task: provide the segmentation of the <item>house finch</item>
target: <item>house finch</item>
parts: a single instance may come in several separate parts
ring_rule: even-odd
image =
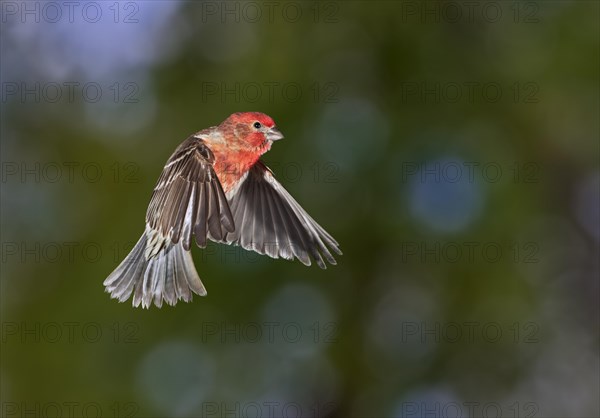
[[[337,263],[329,250],[342,254],[335,239],[313,220],[274,177],[272,173],[259,158],[270,149],[273,142],[284,137],[269,116],[257,112],[233,113],[219,125],[197,132],[182,143],[169,158],[155,187],[146,215],[145,231],[130,253],[103,283],[111,297],[123,302],[133,293],[133,306],[149,307],[153,303],[161,308],[163,300],[170,305],[175,305],[179,299],[189,302],[193,293],[203,296],[207,293],[196,271],[190,251],[193,236],[198,247],[205,248],[208,239],[219,243],[232,244],[275,258],[298,259],[308,267],[313,259],[321,268],[326,268],[325,260],[334,265]]]

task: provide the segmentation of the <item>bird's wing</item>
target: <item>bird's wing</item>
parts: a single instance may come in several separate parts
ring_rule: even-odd
[[[205,247],[207,236],[223,239],[227,233],[235,230],[232,213],[219,180],[213,168],[214,156],[201,139],[191,137],[179,146],[167,162],[154,190],[146,215],[146,222],[151,234],[155,236],[159,244],[153,243],[150,236],[149,247],[151,253],[160,250],[160,241],[167,239],[174,243],[181,241],[184,248],[189,251],[193,234],[198,246]]]
[[[309,266],[312,258],[321,268],[326,268],[324,258],[334,266],[336,262],[329,249],[341,255],[337,241],[309,216],[304,210],[274,177],[271,171],[260,160],[250,170],[237,189],[228,197],[236,227],[235,231],[227,233],[225,239],[216,241],[239,245],[246,249],[275,258],[296,259]]]

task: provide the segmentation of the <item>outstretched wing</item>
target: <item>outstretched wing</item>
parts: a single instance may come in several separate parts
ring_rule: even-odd
[[[239,245],[246,249],[275,258],[296,259],[309,266],[312,258],[321,268],[326,268],[324,258],[331,264],[335,265],[336,261],[329,250],[342,254],[335,239],[313,220],[275,178],[272,173],[260,160],[251,168],[246,177],[228,199],[232,211],[236,229],[226,234],[225,239],[219,241]]]
[[[146,215],[146,223],[152,232],[149,243],[150,253],[158,252],[161,248],[160,241],[167,239],[174,243],[181,241],[184,248],[189,251],[193,234],[198,246],[205,247],[208,235],[223,240],[228,232],[233,232],[235,228],[232,213],[218,178],[213,168],[214,156],[208,147],[198,137],[190,137],[179,146],[167,162],[154,190]],[[152,242],[154,238],[157,243]]]

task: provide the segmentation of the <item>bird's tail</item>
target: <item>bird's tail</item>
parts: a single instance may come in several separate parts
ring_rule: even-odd
[[[153,301],[156,306],[161,308],[163,300],[170,305],[175,305],[179,299],[188,302],[192,300],[192,292],[202,296],[206,296],[206,291],[196,271],[190,251],[184,249],[181,243],[165,243],[158,252],[151,252],[146,250],[148,239],[145,232],[132,250],[122,262],[108,277],[104,282],[105,290],[115,299],[124,302],[133,294],[133,306],[137,307],[141,304],[143,308],[149,308]]]

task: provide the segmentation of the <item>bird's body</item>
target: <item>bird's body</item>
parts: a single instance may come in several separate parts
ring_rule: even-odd
[[[190,251],[193,240],[201,248],[206,246],[207,240],[240,246],[276,258],[297,259],[309,266],[314,259],[320,267],[325,268],[324,257],[330,264],[337,264],[329,249],[341,255],[336,241],[312,219],[275,179],[272,173],[260,160],[260,156],[269,150],[273,142],[283,137],[269,116],[256,112],[234,113],[218,126],[199,131],[179,145],[167,162],[154,190],[147,212],[145,232],[131,252],[104,282],[107,292],[120,301],[126,301],[133,292],[133,306],[149,307],[153,301],[159,308],[164,301],[173,306],[179,299],[190,301],[193,293],[205,295],[206,291],[195,269]]]

